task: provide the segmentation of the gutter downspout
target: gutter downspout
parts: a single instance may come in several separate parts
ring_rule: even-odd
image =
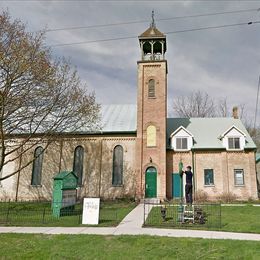
[[[61,171],[61,166],[62,160],[63,146],[63,141],[61,138],[60,143],[60,155],[59,166],[58,169],[60,173]]]
[[[100,142],[100,158],[99,173],[99,188],[98,195],[99,193],[98,197],[100,198],[101,192],[101,186],[102,170],[102,161],[103,145],[103,137]]]
[[[229,193],[229,167],[228,158],[228,154],[226,150],[226,164],[227,178],[227,193]]]
[[[20,177],[21,169],[20,171],[21,167],[22,161],[23,148],[23,144],[21,147],[21,153],[19,159],[18,174],[17,180],[16,191],[15,201],[17,202],[18,198],[18,193],[19,187]]]
[[[194,160],[195,156],[195,153],[193,149],[191,150],[192,152],[192,162],[193,176],[193,196],[194,202],[196,198],[195,194],[196,188],[196,183],[195,179],[196,181],[195,176],[196,176],[195,173],[196,172],[195,169],[195,158]]]

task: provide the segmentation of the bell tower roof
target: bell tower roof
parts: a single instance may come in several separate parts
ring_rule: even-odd
[[[166,36],[155,27],[151,27],[151,25],[148,29],[139,36],[139,39],[149,39],[158,38],[163,39],[161,38],[166,38]]]
[[[156,28],[155,22],[154,19],[154,11],[152,11],[152,21],[149,28],[138,37],[140,39],[138,40],[147,39],[162,39],[166,38],[166,36]]]

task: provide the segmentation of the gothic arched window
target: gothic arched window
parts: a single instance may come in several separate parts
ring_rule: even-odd
[[[34,152],[34,158],[32,171],[31,184],[32,185],[41,185],[42,168],[43,162],[43,155],[44,149],[40,146],[36,148]]]
[[[83,168],[84,154],[84,148],[81,146],[77,146],[75,149],[74,153],[73,170],[74,174],[78,177],[78,184],[79,186],[82,185]]]
[[[152,125],[149,125],[147,128],[147,147],[152,147],[156,146],[156,127]]]
[[[154,79],[150,79],[148,83],[148,97],[150,98],[155,97],[155,80]]]
[[[123,147],[120,145],[118,145],[114,148],[113,153],[113,164],[112,181],[112,185],[117,186],[119,186],[123,184]]]

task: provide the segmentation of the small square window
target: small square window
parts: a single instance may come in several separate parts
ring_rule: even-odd
[[[188,141],[187,139],[189,138],[176,138],[176,149],[181,150],[187,150],[188,148]]]
[[[234,179],[235,185],[244,185],[244,170],[242,169],[235,169],[234,172]]]
[[[231,137],[229,138],[228,139],[228,145],[229,149],[240,149],[240,138],[238,137]]]
[[[214,174],[213,169],[204,169],[204,184],[205,186],[210,185],[214,185]]]

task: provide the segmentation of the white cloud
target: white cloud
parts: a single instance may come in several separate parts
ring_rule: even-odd
[[[187,94],[194,90],[205,90],[214,98],[227,97],[232,104],[245,103],[253,116],[254,110],[257,82],[260,71],[260,24],[250,26],[185,33],[167,35],[167,55],[169,71],[169,99],[179,95]],[[60,1],[48,2],[0,2],[1,9],[9,8],[11,16],[21,19],[27,23],[30,30],[39,30],[46,26],[50,28],[58,28],[143,20],[150,19],[151,11],[155,9],[155,19],[196,14],[210,13],[244,9],[259,8],[259,3],[252,1],[225,1],[215,2],[195,1],[175,2],[165,1],[151,2],[147,1],[133,2],[105,1],[99,2],[70,2]],[[77,66],[81,76],[96,93],[98,101],[106,103],[136,103],[136,84],[137,80],[136,61],[140,58],[138,39],[135,39],[58,47],[53,49],[54,55],[70,57],[73,64]],[[47,33],[46,44],[77,42],[109,38],[139,35],[148,27],[149,23],[136,24],[90,29],[64,31]],[[210,16],[198,18],[161,21],[156,21],[157,27],[163,32],[241,22],[245,22],[260,18],[260,12]],[[258,114],[260,121],[260,110]]]

